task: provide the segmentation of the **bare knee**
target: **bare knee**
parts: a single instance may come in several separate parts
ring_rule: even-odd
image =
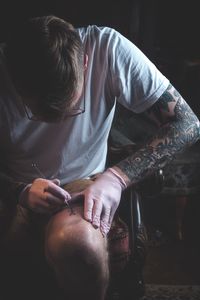
[[[45,247],[47,259],[49,261],[55,272],[59,282],[63,287],[67,287],[68,295],[70,288],[78,290],[81,294],[86,291],[89,295],[89,287],[93,286],[94,289],[100,290],[107,285],[108,279],[108,255],[107,251],[106,240],[102,237],[100,232],[92,228],[91,224],[84,223],[76,229],[68,227],[59,228],[53,232],[48,234]]]
[[[46,254],[48,259],[53,262],[59,262],[60,259],[70,259],[76,257],[85,258],[86,261],[99,260],[105,259],[105,253],[107,253],[107,249],[106,240],[102,238],[101,233],[94,230],[90,224],[86,226],[82,226],[82,228],[75,228],[61,227],[54,231],[49,233],[46,237],[45,248]]]

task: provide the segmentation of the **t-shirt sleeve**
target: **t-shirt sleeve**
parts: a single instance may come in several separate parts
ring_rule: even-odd
[[[147,57],[142,51],[129,40],[117,31],[112,28],[112,37],[110,41],[109,54],[109,67],[112,84],[117,101],[121,103],[122,105],[136,113],[143,112],[156,102],[167,88],[170,82]]]

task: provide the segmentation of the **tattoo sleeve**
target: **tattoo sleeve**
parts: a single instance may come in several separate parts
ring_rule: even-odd
[[[197,117],[181,96],[174,88],[171,84],[160,98],[146,113],[157,125],[158,127],[157,133],[141,148],[137,152],[123,160],[116,165],[129,180],[129,183],[137,183],[158,169],[164,166],[177,154],[185,150],[185,149],[193,144],[200,138],[199,121]]]

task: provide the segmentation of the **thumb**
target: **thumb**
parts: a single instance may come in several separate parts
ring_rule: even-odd
[[[60,180],[56,178],[54,179],[51,180],[51,181],[58,186],[60,186]]]

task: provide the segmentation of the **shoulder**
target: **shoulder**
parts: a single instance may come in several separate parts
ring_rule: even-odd
[[[85,42],[89,40],[94,42],[95,41],[99,43],[102,42],[111,42],[114,40],[118,37],[118,38],[122,36],[118,31],[113,28],[105,26],[89,25],[87,27],[83,27],[77,28],[77,30],[83,42]]]

